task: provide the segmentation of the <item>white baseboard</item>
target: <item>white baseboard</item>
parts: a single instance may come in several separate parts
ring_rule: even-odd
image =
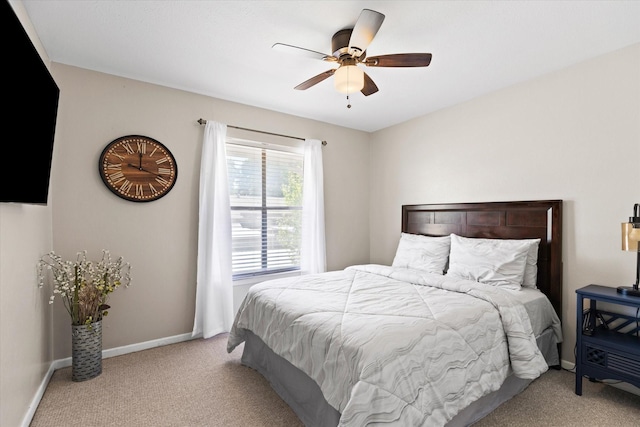
[[[186,341],[193,339],[198,337],[193,337],[191,333],[183,334],[129,345],[108,349],[102,351],[102,359],[126,354],[148,349]],[[43,396],[51,378],[55,370],[73,365],[72,364],[72,357],[62,359],[54,360],[51,364],[40,385],[34,397],[22,422],[21,427],[29,427],[38,406]]]
[[[49,382],[55,370],[52,363],[49,368],[36,392],[36,393],[30,404],[28,409],[21,423],[21,427],[29,427],[38,406],[43,396]]]
[[[176,343],[190,340],[193,338],[191,333],[183,334],[134,344],[108,349],[102,351],[102,357],[103,359],[126,354],[162,346]],[[57,360],[51,363],[55,370],[72,365],[72,357]]]
[[[634,385],[622,382],[618,383],[609,383],[609,385],[636,395],[640,396],[640,388],[634,386]]]
[[[561,367],[566,370],[573,371],[575,367],[575,363],[569,362],[565,360],[561,360]]]

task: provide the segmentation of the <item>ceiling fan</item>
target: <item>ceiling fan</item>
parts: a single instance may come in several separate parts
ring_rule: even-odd
[[[272,49],[339,64],[338,68],[330,69],[311,78],[301,83],[294,88],[298,90],[305,90],[321,82],[334,75],[334,86],[340,92],[348,94],[359,91],[366,96],[376,93],[378,88],[371,78],[357,65],[361,64],[368,67],[426,67],[431,63],[432,53],[414,53],[392,54],[367,57],[366,50],[370,44],[384,21],[385,15],[369,9],[363,9],[358,18],[354,27],[343,29],[335,33],[332,38],[332,55],[282,43],[273,44]]]

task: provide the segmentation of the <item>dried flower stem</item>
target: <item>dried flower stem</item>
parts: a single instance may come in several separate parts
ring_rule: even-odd
[[[51,305],[54,301],[55,295],[59,294],[67,311],[71,318],[73,326],[85,324],[89,326],[94,322],[102,319],[107,313],[109,307],[106,303],[110,294],[123,285],[128,288],[130,281],[130,264],[123,261],[122,257],[112,261],[109,251],[103,249],[103,256],[101,261],[95,264],[86,260],[86,251],[79,252],[75,262],[64,260],[53,252],[42,257],[38,264],[39,282],[40,287],[44,286],[45,276],[45,270],[50,270],[53,276],[54,290],[49,302]]]

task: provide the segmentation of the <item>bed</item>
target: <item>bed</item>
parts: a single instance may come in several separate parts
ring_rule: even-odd
[[[397,250],[392,265],[366,264],[320,274],[265,281],[252,287],[240,306],[228,338],[228,352],[243,344],[242,363],[260,372],[306,426],[361,426],[368,425],[465,426],[475,423],[505,401],[518,394],[545,371],[560,364],[562,288],[562,200],[539,200],[535,201],[406,205],[402,206],[402,226]]]

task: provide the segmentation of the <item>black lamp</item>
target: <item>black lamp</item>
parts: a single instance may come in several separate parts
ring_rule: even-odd
[[[640,297],[639,283],[640,281],[640,247],[639,243],[640,239],[640,204],[636,203],[634,206],[634,212],[628,223],[622,223],[622,250],[629,251],[633,251],[637,252],[637,268],[635,285],[630,286],[624,286],[616,288],[618,293],[631,296]]]

